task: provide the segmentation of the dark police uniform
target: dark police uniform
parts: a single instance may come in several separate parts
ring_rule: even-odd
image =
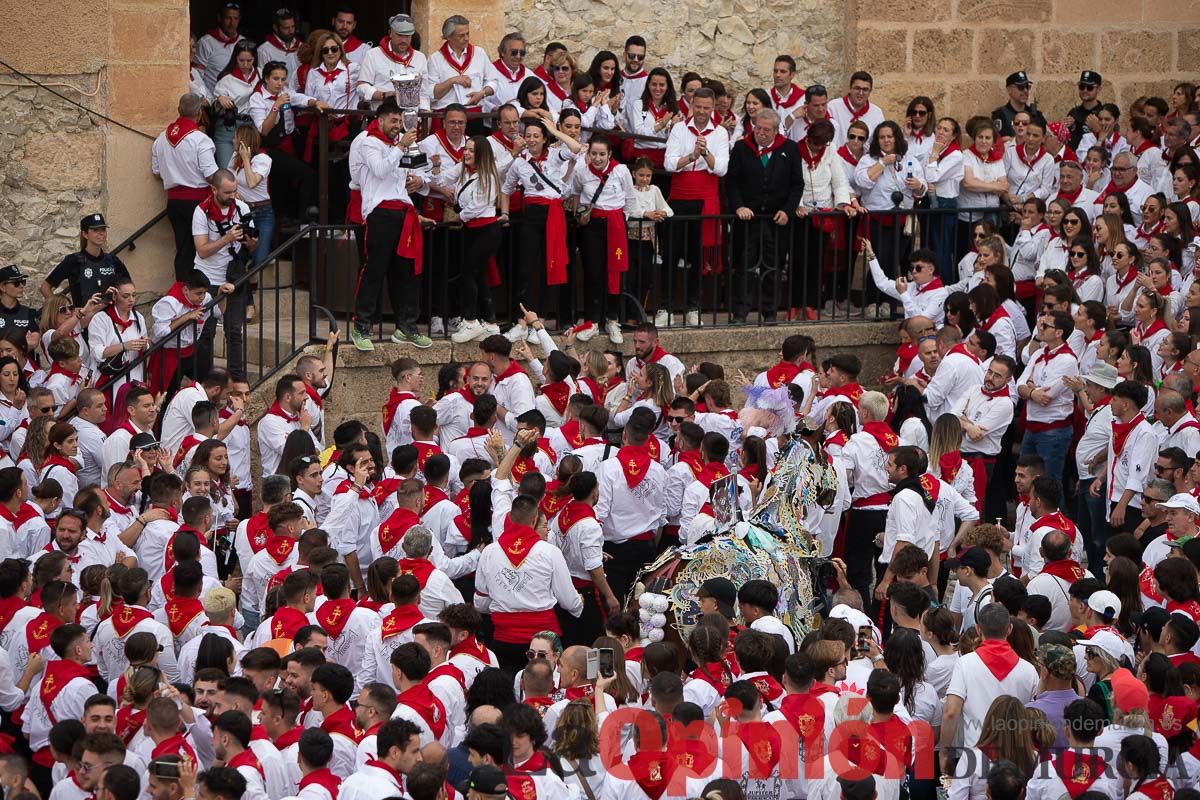
[[[118,280],[129,278],[128,270],[119,258],[103,251],[98,258],[93,258],[84,248],[65,257],[44,280],[56,290],[64,281],[68,281],[68,288],[73,304],[80,308],[96,293],[103,294],[107,289],[116,285]],[[82,217],[80,230],[85,231],[92,229],[107,227],[102,215],[97,213]]]
[[[40,330],[40,312],[18,302],[16,306],[10,309],[0,302],[0,336],[14,329],[26,332],[32,331],[36,332]],[[27,281],[28,277],[17,265],[13,264],[0,268],[0,284],[21,281]]]
[[[1102,104],[1098,97],[1091,107],[1085,107],[1081,104],[1075,106],[1066,115],[1072,120],[1071,137],[1067,144],[1073,149],[1077,149],[1084,133],[1088,130],[1086,120],[1089,115],[1098,113]],[[1095,87],[1101,85],[1102,79],[1101,74],[1088,70],[1081,72],[1079,83]]]
[[[991,116],[999,137],[1010,137],[1014,136],[1013,120],[1019,111],[1011,106],[1011,102],[1007,102],[1002,106],[992,111]],[[1006,87],[1016,85],[1033,85],[1024,71],[1019,71],[1009,75],[1006,79]],[[1040,121],[1044,126],[1044,117],[1037,109],[1035,103],[1029,103],[1024,110],[1028,112],[1034,121]]]

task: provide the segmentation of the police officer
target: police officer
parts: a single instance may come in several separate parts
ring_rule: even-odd
[[[93,213],[81,218],[81,249],[65,257],[49,274],[39,288],[43,297],[48,299],[65,280],[73,303],[77,307],[82,307],[88,299],[98,293],[103,297],[105,292],[122,280],[130,277],[127,269],[120,259],[104,250],[107,243],[107,225],[102,213]]]
[[[21,303],[28,277],[15,263],[0,269],[0,335],[15,328],[25,332],[30,351],[34,350],[40,341],[39,312]]]
[[[1083,70],[1077,86],[1080,103],[1071,109],[1066,115],[1070,120],[1071,136],[1068,145],[1073,149],[1077,148],[1085,132],[1089,130],[1087,123],[1089,117],[1098,113],[1102,104],[1098,97],[1103,84],[1102,77],[1098,72],[1090,70]]]
[[[1006,104],[994,110],[991,115],[999,136],[1004,137],[1014,137],[1013,120],[1016,114],[1022,111],[1027,111],[1036,122],[1042,115],[1036,110],[1036,105],[1029,101],[1032,84],[1025,71],[1021,70],[1010,74],[1006,79],[1006,91],[1009,99]]]

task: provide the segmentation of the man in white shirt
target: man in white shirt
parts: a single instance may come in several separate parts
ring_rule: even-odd
[[[1126,194],[1135,226],[1140,226],[1143,220],[1141,209],[1147,197],[1154,193],[1154,189],[1139,178],[1137,174],[1137,158],[1127,150],[1116,155],[1113,159],[1111,167],[1111,179],[1108,185],[1104,187],[1093,203],[1097,217],[1102,211],[1104,199],[1110,194],[1121,192]]]
[[[362,100],[370,103],[373,110],[377,109],[384,100],[395,100],[395,90],[390,78],[392,74],[414,73],[420,77],[426,72],[427,60],[424,54],[412,48],[412,39],[416,32],[413,18],[407,14],[397,14],[389,18],[388,36],[379,45],[364,52],[363,48],[359,48],[360,68],[357,89]],[[422,93],[421,108],[428,109],[428,102]],[[347,43],[347,56],[354,60]]]
[[[451,15],[442,23],[441,32],[444,41],[441,47],[429,55],[422,87],[422,94],[433,110],[443,109],[452,104],[463,105],[469,112],[480,111],[485,99],[496,91],[485,83],[488,61],[484,50],[470,43],[470,22],[465,16]],[[470,127],[473,133],[482,132],[483,125],[476,119]]]
[[[217,25],[199,38],[196,43],[196,60],[203,69],[203,81],[210,94],[217,83],[218,77],[230,61],[233,49],[237,42],[245,38],[238,31],[241,16],[240,3],[229,0],[223,3],[217,15]]]
[[[125,398],[127,422],[108,436],[103,446],[104,474],[107,476],[113,465],[122,463],[130,457],[130,442],[133,436],[139,433],[151,433],[158,411],[154,397],[148,389],[138,386],[130,389]]]
[[[1082,558],[1084,550],[1083,538],[1073,522],[1060,512],[1063,493],[1061,482],[1056,478],[1043,474],[1031,483],[1028,502],[1031,519],[1028,534],[1022,543],[1023,555],[1022,561],[1023,565],[1022,578],[1027,582],[1041,572],[1045,565],[1041,546],[1043,538],[1054,530],[1064,533],[1071,542],[1071,558],[1078,563]]]
[[[1095,203],[1098,193],[1084,186],[1082,166],[1077,162],[1064,159],[1058,165],[1058,191],[1055,199],[1064,199],[1074,207],[1082,208],[1088,216],[1092,222],[1099,209]]]
[[[498,47],[499,58],[487,65],[484,82],[494,91],[484,102],[484,111],[492,111],[515,100],[521,83],[532,73],[522,64],[527,52],[526,40],[520,32],[515,31],[505,34]]]
[[[869,603],[872,595],[871,562],[875,536],[885,529],[888,508],[892,500],[887,469],[888,455],[901,442],[885,421],[889,412],[888,398],[878,392],[865,392],[859,400],[859,413],[862,424],[861,430],[851,435],[841,454],[846,466],[847,478],[852,488],[851,519],[847,529],[846,553],[847,577],[851,586],[861,593],[864,604]]]
[[[1051,613],[1044,625],[1044,629],[1066,632],[1071,628],[1070,587],[1090,574],[1071,557],[1071,542],[1066,533],[1059,530],[1052,530],[1041,537],[1040,554],[1042,563],[1040,571],[1027,585],[1028,594],[1045,596],[1051,603]]]
[[[1155,398],[1155,420],[1154,428],[1160,443],[1160,450],[1170,447],[1180,448],[1189,458],[1193,458],[1200,450],[1200,424],[1189,410],[1184,397],[1176,391],[1161,386]]]
[[[68,421],[76,430],[78,438],[78,458],[80,465],[77,475],[79,486],[101,485],[104,471],[104,445],[106,436],[99,426],[103,424],[107,416],[107,400],[103,392],[95,389],[85,388],[79,392],[76,405],[76,414]]]
[[[691,116],[672,128],[668,138],[664,160],[665,169],[673,175],[669,200],[676,214],[714,216],[719,214],[719,178],[727,173],[731,146],[727,129],[712,122],[716,96],[710,88],[700,88],[693,96],[690,108]],[[696,271],[714,260],[720,243],[718,227],[714,220],[677,226],[674,251],[681,263]],[[685,277],[685,325],[692,327],[699,326],[699,276],[689,273]]]
[[[346,57],[353,63],[361,66],[366,56],[372,48],[371,43],[360,39],[355,36],[357,25],[357,17],[355,12],[346,5],[338,8],[331,21],[331,26],[341,39],[343,43],[343,51]]]
[[[325,653],[328,660],[346,667],[356,678],[355,693],[362,689],[358,679],[367,643],[372,633],[381,626],[381,617],[368,608],[360,606],[350,596],[351,583],[349,570],[345,565],[334,563],[323,568],[320,575],[322,589],[327,599],[314,611],[313,618],[329,636]]]
[[[1109,521],[1112,531],[1133,532],[1141,521],[1142,491],[1147,481],[1151,479],[1158,450],[1158,441],[1150,424],[1141,412],[1147,400],[1148,387],[1134,381],[1124,381],[1113,388],[1111,404],[1113,419],[1107,451],[1108,478],[1106,482]],[[1101,482],[1093,482],[1091,490],[1094,495],[1101,495]]]
[[[498,425],[506,446],[512,443],[519,417],[526,412],[535,409],[535,401],[533,384],[521,364],[511,358],[513,344],[501,334],[492,334],[479,343],[481,359],[492,371],[494,384],[491,393],[496,397]]]
[[[943,771],[950,769],[953,753],[964,747],[974,747],[984,731],[983,720],[995,699],[1002,696],[1012,696],[1027,704],[1032,699],[1040,680],[1036,667],[1018,657],[1006,640],[1011,627],[1009,612],[1003,606],[993,603],[982,607],[976,617],[976,624],[983,641],[976,651],[960,658],[954,669],[947,692],[941,726],[941,755]]]
[[[1015,411],[1008,386],[1016,370],[1016,362],[1010,357],[1001,355],[991,358],[984,373],[982,385],[963,394],[953,412],[958,415],[964,434],[961,450],[962,455],[971,465],[975,480],[977,502],[982,504],[985,519],[994,519],[996,515],[988,513],[989,509],[995,509],[998,505],[995,500],[989,505],[986,500],[987,490],[1004,435],[1012,421]]]
[[[604,530],[606,560],[605,571],[612,593],[619,598],[626,597],[639,570],[655,556],[654,536],[665,518],[662,500],[666,482],[666,472],[660,463],[651,456],[646,446],[651,431],[632,421],[624,429],[621,447],[614,456],[602,462],[597,475],[599,483],[599,498],[595,506],[595,513]]]
[[[625,362],[625,377],[627,381],[631,380],[636,372],[640,372],[647,363],[657,363],[666,368],[670,374],[672,381],[682,378],[686,370],[681,360],[663,349],[660,343],[658,330],[654,323],[648,322],[638,325],[633,336],[634,357]]]
[[[167,627],[153,618],[147,607],[151,591],[151,583],[145,570],[139,567],[129,570],[118,580],[116,590],[124,604],[113,615],[101,622],[94,635],[95,661],[101,676],[110,681],[115,681],[129,665],[124,649],[125,644],[131,634],[138,632],[148,632],[154,635],[162,649],[159,654],[157,665],[167,680],[173,682],[179,680],[174,637]]]
[[[936,326],[941,326],[945,318],[944,305],[948,292],[938,274],[935,252],[925,248],[916,249],[910,256],[909,276],[892,279],[885,275],[867,242],[867,253],[871,275],[879,291],[903,303],[905,319],[919,316],[933,320]]]
[[[1027,365],[1018,382],[1018,396],[1026,401],[1026,431],[1021,447],[1021,454],[1036,453],[1044,459],[1046,474],[1061,475],[1073,433],[1074,397],[1063,379],[1077,377],[1079,360],[1066,342],[1075,327],[1070,315],[1062,311],[1039,315],[1035,336],[1042,344],[1042,349]]]
[[[194,211],[200,202],[210,195],[209,181],[219,169],[215,159],[215,143],[198,125],[203,113],[203,98],[193,94],[186,94],[180,97],[178,108],[179,115],[155,140],[151,150],[151,171],[162,179],[167,198],[167,216],[175,238],[174,274],[177,280],[193,269],[196,252],[191,230]],[[227,54],[216,71],[220,71],[228,60]]]
[[[848,91],[845,96],[829,103],[829,115],[835,125],[835,138],[833,145],[838,148],[843,144],[850,124],[855,121],[861,121],[868,126],[867,138],[869,142],[876,126],[885,120],[881,108],[869,102],[873,87],[873,79],[869,72],[857,71],[850,78]]]
[[[325,445],[324,410],[324,398],[331,389],[335,366],[334,352],[339,336],[339,331],[331,330],[327,336],[323,355],[303,355],[297,362],[296,371],[303,381],[308,398],[304,406],[312,421],[312,434],[320,451]]]
[[[73,623],[58,626],[49,636],[50,646],[57,658],[46,663],[45,671],[31,688],[29,701],[25,707],[23,731],[29,738],[30,747],[39,759],[43,756],[49,757],[49,733],[56,721],[82,719],[86,701],[96,693],[96,686],[88,676],[88,670],[85,665],[92,662],[93,646],[84,628]]]
[[[344,780],[339,788],[339,800],[378,800],[382,798],[404,795],[404,778],[422,759],[419,727],[407,719],[392,719],[382,725],[376,733],[377,756]]]
[[[161,441],[165,450],[171,453],[177,452],[186,436],[195,432],[192,422],[192,410],[198,402],[207,400],[220,407],[224,405],[226,400],[224,395],[230,382],[230,373],[221,367],[210,371],[201,382],[193,381],[182,387],[171,400],[163,414]]]
[[[305,407],[308,398],[303,381],[297,374],[287,374],[276,382],[275,400],[258,424],[257,433],[263,477],[274,474],[278,468],[284,445],[289,434],[296,430],[305,430],[311,437],[311,420]],[[314,440],[314,445],[319,447],[319,443]]]
[[[280,62],[286,64],[288,71],[288,88],[293,91],[304,88],[296,85],[296,73],[299,62],[298,50],[301,43],[297,35],[297,20],[295,12],[285,7],[277,9],[273,15],[272,30],[258,46],[257,51],[259,69],[261,70],[270,62]]]
[[[977,358],[963,344],[961,332],[956,327],[948,325],[941,328],[936,337],[936,346],[941,358],[936,371],[922,392],[927,409],[927,417],[932,423],[943,414],[953,413],[965,403],[968,396],[979,388],[983,380],[983,371]]]
[[[888,565],[901,542],[918,546],[931,559],[937,559],[940,531],[935,528],[933,512],[937,504],[940,489],[937,479],[927,473],[928,458],[920,448],[904,445],[892,449],[888,454],[886,465],[892,496],[888,509],[882,539],[882,551],[878,557],[880,568]],[[888,587],[894,579],[893,572],[881,570],[874,597],[880,601],[886,598]],[[935,582],[937,561],[931,563],[930,580]]]

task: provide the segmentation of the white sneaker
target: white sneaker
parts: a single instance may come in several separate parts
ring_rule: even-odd
[[[654,323],[657,328],[666,328],[669,324],[669,314],[665,309],[661,309],[655,313],[654,319]]]
[[[623,337],[619,323],[614,320],[610,320],[606,324],[605,331],[612,344],[619,345],[623,344]]]
[[[468,320],[462,322],[450,337],[452,342],[460,344],[464,344],[479,339],[485,338],[488,334],[484,326],[475,320]]]
[[[453,317],[449,319],[447,328],[449,332],[453,333],[458,330],[463,323],[462,319],[458,317]]]
[[[598,326],[589,321],[583,321],[572,328],[576,335],[576,341],[585,342],[589,341],[597,335],[599,331]]]
[[[862,310],[864,319],[867,320],[874,320],[876,316],[876,312],[877,308],[876,304],[871,303],[864,306]]]
[[[695,310],[686,311],[685,320],[685,325],[688,327],[698,327],[701,325],[699,312]]]
[[[434,336],[443,335],[445,334],[445,329],[444,322],[442,317],[435,316],[431,317],[430,328],[430,334]]]
[[[500,333],[500,329],[498,324],[489,322],[481,322],[483,329],[490,335],[495,335]]]
[[[525,326],[519,325],[513,325],[504,335],[507,340],[514,343],[526,337],[527,328]]]
[[[823,313],[827,316],[833,316],[835,312],[836,308],[835,302],[831,300],[826,302],[822,308]]]

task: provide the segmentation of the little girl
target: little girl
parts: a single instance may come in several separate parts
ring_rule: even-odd
[[[656,223],[660,223],[674,214],[666,202],[659,188],[652,184],[653,167],[649,158],[643,156],[636,159],[632,166],[635,189],[635,205],[627,220],[631,257],[630,263],[637,277],[635,296],[647,303],[654,290],[657,267],[661,262],[661,257],[657,252]],[[660,324],[656,319],[656,324],[666,325],[665,318]],[[647,306],[648,313],[652,310]]]

